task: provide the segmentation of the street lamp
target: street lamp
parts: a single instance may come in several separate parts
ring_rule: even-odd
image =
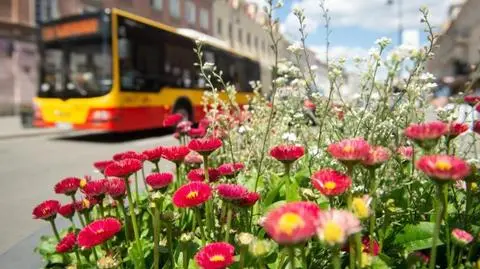
[[[392,6],[395,4],[397,4],[398,12],[397,14],[398,18],[398,41],[399,45],[402,45],[403,41],[403,0],[387,0],[387,5]]]

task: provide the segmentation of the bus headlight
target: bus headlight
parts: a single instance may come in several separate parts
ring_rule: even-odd
[[[91,121],[97,122],[101,122],[110,121],[113,119],[113,115],[111,111],[105,110],[97,110],[93,112],[91,116]]]

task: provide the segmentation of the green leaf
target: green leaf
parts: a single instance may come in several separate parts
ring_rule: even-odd
[[[276,198],[279,196],[280,190],[283,186],[283,181],[279,181],[278,184],[273,185],[275,186],[275,187],[269,191],[267,193],[265,197],[266,197],[263,201],[263,206],[266,207],[267,207],[276,201]],[[272,176],[273,178],[273,175]]]
[[[392,268],[386,264],[379,256],[378,256],[374,258],[371,268],[374,269],[387,269]]]
[[[428,222],[421,222],[413,226],[410,224],[405,226],[401,232],[395,237],[394,244],[402,247],[409,252],[417,250],[427,249],[432,247],[432,243],[434,227],[434,223]],[[443,244],[439,239],[437,246]]]

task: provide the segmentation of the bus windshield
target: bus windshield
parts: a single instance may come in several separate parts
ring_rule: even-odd
[[[38,97],[65,98],[80,98],[95,97],[105,95],[111,90],[112,82],[112,68],[111,49],[110,42],[104,42],[101,37],[91,37],[73,41],[60,41],[44,44],[41,67],[41,79]]]

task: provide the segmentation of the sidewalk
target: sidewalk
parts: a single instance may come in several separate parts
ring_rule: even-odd
[[[53,128],[24,128],[21,123],[19,116],[5,116],[0,118],[0,140],[14,138],[35,136],[57,134],[66,134],[72,132],[69,130],[64,130]]]

